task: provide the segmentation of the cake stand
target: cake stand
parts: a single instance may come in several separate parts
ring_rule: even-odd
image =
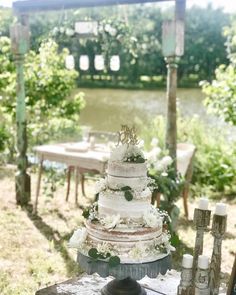
[[[108,283],[101,291],[101,295],[143,295],[147,294],[145,290],[140,285],[136,280],[139,280],[146,276],[146,275],[151,278],[156,278],[160,272],[163,276],[167,271],[171,269],[171,258],[169,254],[165,254],[167,255],[161,259],[152,262],[142,263],[128,264],[122,263],[114,267],[110,267],[106,261],[99,260],[95,260],[78,252],[77,261],[81,267],[88,274],[98,273],[101,277],[105,277],[112,276],[116,278]]]

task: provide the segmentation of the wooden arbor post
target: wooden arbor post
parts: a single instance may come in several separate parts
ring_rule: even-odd
[[[16,73],[17,77],[16,86],[16,95],[17,99],[16,110],[17,146],[17,171],[15,176],[16,190],[16,198],[17,204],[22,206],[27,205],[30,199],[30,177],[27,173],[27,158],[26,154],[27,148],[26,118],[25,92],[24,77],[24,55],[28,52],[29,48],[29,33],[28,26],[26,26],[24,22],[24,18],[21,19],[23,24],[19,23],[19,22],[12,26],[10,31],[11,35],[12,50],[16,66]]]
[[[177,137],[177,119],[176,100],[177,78],[177,61],[178,57],[182,56],[184,52],[184,26],[185,4],[185,0],[176,0],[175,13],[175,21],[166,21],[163,23],[162,40],[162,49],[167,65],[167,98],[168,102],[167,113],[166,145],[166,147],[169,151],[170,156],[174,159],[173,165],[176,171],[176,159]]]

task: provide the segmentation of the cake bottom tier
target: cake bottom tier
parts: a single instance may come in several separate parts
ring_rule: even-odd
[[[154,261],[158,259],[162,259],[164,257],[169,253],[168,249],[164,246],[166,239],[167,234],[162,232],[162,228],[144,228],[146,227],[138,228],[130,228],[107,230],[102,226],[98,223],[87,222],[86,226],[88,234],[87,237],[87,242],[92,248],[96,248],[99,252],[106,253],[110,253],[119,257],[122,263],[141,263]]]

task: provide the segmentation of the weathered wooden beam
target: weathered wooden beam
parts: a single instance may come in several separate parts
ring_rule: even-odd
[[[210,267],[210,294],[213,295],[219,295],[220,279],[221,266],[222,250],[222,241],[224,237],[226,231],[227,223],[227,215],[222,216],[214,214],[213,216],[212,229],[212,235],[214,238],[214,242],[212,255]]]
[[[195,208],[193,221],[196,228],[196,234],[194,251],[193,260],[192,276],[193,280],[194,281],[197,269],[197,263],[199,255],[202,255],[203,253],[204,231],[205,233],[210,223],[211,214],[211,210],[204,210],[197,208]]]
[[[13,9],[17,12],[32,12],[49,10],[72,9],[90,7],[104,6],[113,5],[132,4],[157,2],[170,1],[174,2],[174,0],[20,0],[22,1],[17,1],[13,2]]]
[[[16,66],[16,90],[17,102],[16,106],[17,148],[17,172],[15,177],[16,185],[16,200],[18,204],[22,205],[27,205],[30,200],[30,177],[27,173],[27,158],[26,154],[27,148],[26,118],[25,90],[24,83],[24,55],[28,52],[29,48],[29,31],[27,25],[22,25],[27,23],[27,18],[22,16],[21,23],[17,23],[11,27],[11,40],[12,50]]]
[[[177,68],[178,66],[175,57],[168,57],[166,58],[167,66],[167,99],[168,103],[167,108],[167,119],[166,140],[166,147],[169,151],[170,156],[174,159],[173,163],[173,167],[177,170],[176,156],[177,144],[177,121],[176,100],[177,76]]]
[[[185,7],[185,0],[176,0],[175,7],[175,19],[172,21],[167,21],[163,23],[162,40],[162,48],[163,54],[166,59],[168,72],[167,75],[167,98],[168,102],[167,111],[167,118],[166,141],[166,147],[169,151],[170,156],[174,159],[173,166],[176,171],[176,158],[177,136],[177,118],[176,101],[177,79],[177,69],[178,65],[177,61],[178,57],[182,56],[184,52],[184,29]]]
[[[177,20],[184,21],[185,19],[186,4],[186,0],[176,0],[175,9],[175,19]]]

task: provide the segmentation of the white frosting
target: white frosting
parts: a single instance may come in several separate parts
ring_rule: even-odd
[[[142,177],[134,177],[130,178],[126,177],[120,177],[108,175],[107,177],[108,183],[108,187],[112,189],[119,189],[125,186],[128,186],[132,188],[133,189],[140,190],[140,191],[144,189],[147,185],[148,181],[148,179],[146,176]]]
[[[108,163],[108,167],[107,171],[108,175],[128,178],[133,177],[143,177],[147,176],[147,170],[146,163],[135,163],[123,162],[113,161],[109,161]]]
[[[119,214],[121,218],[142,219],[143,217],[144,212],[149,210],[151,206],[151,196],[140,199],[134,199],[131,201],[127,201],[124,196],[124,192],[120,191],[108,191],[110,190],[102,192],[99,194],[98,205],[98,213],[99,217],[105,216],[108,215],[114,215]]]

